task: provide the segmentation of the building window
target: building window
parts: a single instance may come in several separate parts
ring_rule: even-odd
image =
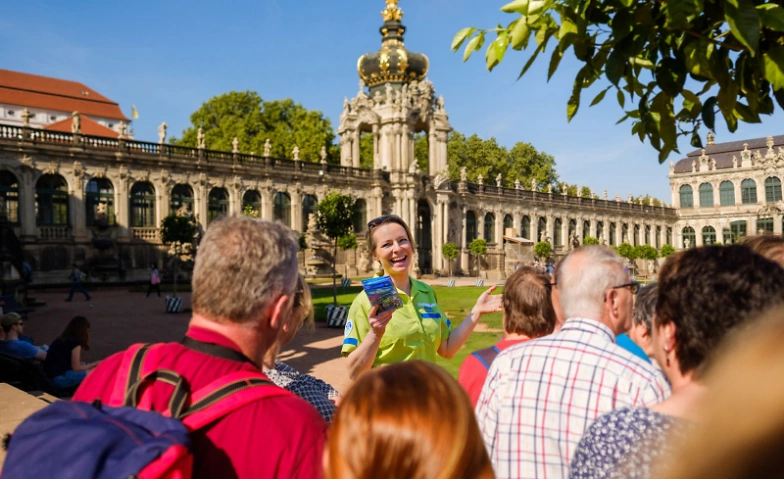
[[[590,231],[590,227],[591,225],[590,221],[584,221],[583,228],[582,236],[582,240],[583,240],[589,235]],[[600,234],[597,230],[597,236]]]
[[[10,171],[0,171],[0,198],[2,198],[4,202],[6,211],[6,219],[12,224],[19,224],[19,201],[18,180]]]
[[[672,227],[667,227],[666,234],[666,240],[667,244],[672,245],[673,243],[672,239],[673,237],[673,232]]]
[[[622,242],[629,243],[630,243],[629,235],[629,231],[628,224],[624,223],[623,222],[622,227],[621,236]]]
[[[8,116],[13,116],[15,115],[15,111],[11,110],[7,110]]]
[[[466,246],[476,239],[478,234],[477,229],[477,221],[475,213],[472,211],[466,211]]]
[[[156,227],[155,212],[155,191],[153,185],[148,182],[138,182],[133,185],[131,192],[131,227]]]
[[[224,216],[228,214],[230,201],[228,191],[224,188],[215,187],[211,190],[208,197],[208,213],[207,222],[209,223],[221,216]]]
[[[357,199],[355,202],[353,217],[353,228],[355,234],[360,233],[366,231],[367,227],[367,205],[365,200],[361,199]]]
[[[604,238],[606,241],[604,230],[603,222],[599,221],[596,225],[596,239],[600,239]]]
[[[742,204],[756,204],[758,200],[757,199],[757,195],[756,182],[751,179],[744,179],[741,184]]]
[[[758,218],[756,224],[756,229],[758,234],[773,234],[773,218]]]
[[[93,226],[100,223],[111,225],[116,225],[114,202],[114,191],[112,182],[105,178],[94,178],[89,181],[86,186],[85,207],[86,205],[86,226]]]
[[[170,212],[185,216],[193,214],[194,210],[193,206],[194,202],[194,197],[192,188],[186,184],[177,184],[172,189],[170,197]]]
[[[638,225],[634,225],[633,232],[632,245],[634,246],[638,246],[640,233],[640,226]]]
[[[302,199],[301,212],[301,232],[305,232],[308,231],[308,225],[309,219],[311,214],[317,213],[317,207],[318,201],[316,197],[309,194],[305,194]],[[356,229],[357,224],[354,221],[354,228],[355,232],[359,230]]]
[[[568,231],[567,239],[567,243],[571,242],[573,236],[576,236],[576,220],[572,219],[573,220],[569,220]]]
[[[553,246],[558,247],[563,245],[562,236],[562,221],[560,218],[556,218],[554,222],[553,242]]]
[[[484,238],[487,243],[491,244],[496,243],[495,232],[495,219],[493,213],[487,213],[484,218]]]
[[[744,219],[740,221],[735,221],[730,223],[730,231],[732,238],[731,244],[737,243],[740,239],[746,236],[747,232],[747,223]]]
[[[769,177],[765,180],[766,202],[769,203],[782,201],[782,193],[781,182],[778,177]]]
[[[693,208],[693,188],[689,185],[682,185],[679,190],[680,198],[680,208]]]
[[[709,183],[702,183],[699,187],[700,207],[714,207],[714,199],[713,186]]]
[[[528,216],[523,216],[521,222],[520,236],[523,238],[531,240],[530,233],[530,217]]]
[[[720,202],[721,206],[731,206],[735,204],[735,197],[734,195],[735,191],[734,184],[730,181],[723,181],[720,185]]]
[[[513,219],[511,215],[506,215],[504,216],[503,225],[503,235],[506,235],[508,228],[512,230],[510,237],[514,235],[513,230]]]
[[[273,219],[282,223],[287,226],[291,226],[291,202],[290,197],[287,193],[279,192],[275,194],[273,204]]]
[[[716,233],[715,229],[711,226],[706,226],[702,228],[702,240],[704,245],[713,245],[716,241]]]
[[[49,121],[56,121],[56,119],[57,119],[55,115],[51,115],[49,119],[51,120]]]
[[[683,240],[682,248],[690,248],[696,246],[696,234],[693,228],[687,226],[687,227],[683,228],[682,233],[682,242]]]
[[[539,217],[538,221],[537,230],[538,238],[534,241],[548,241],[547,226],[547,221],[545,217]]]
[[[244,193],[242,203],[242,210],[245,215],[259,218],[261,215],[261,197],[260,193],[256,190],[249,190]]]
[[[63,177],[59,175],[55,175],[45,174],[39,178],[36,184],[36,224],[40,226],[65,226],[69,224],[68,204],[69,200],[67,183]]]

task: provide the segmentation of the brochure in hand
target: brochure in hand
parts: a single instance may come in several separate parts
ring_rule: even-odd
[[[402,300],[397,292],[396,288],[389,276],[383,276],[362,280],[363,287],[369,299],[372,306],[379,305],[378,313],[390,310],[395,310],[403,306]]]

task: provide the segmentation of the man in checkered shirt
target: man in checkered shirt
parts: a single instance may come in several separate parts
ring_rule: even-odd
[[[585,430],[602,414],[621,407],[650,406],[663,400],[670,395],[670,387],[663,375],[651,365],[618,346],[614,338],[630,329],[633,300],[638,284],[630,281],[620,257],[607,247],[588,246],[574,250],[560,263],[555,280],[567,320],[560,332],[506,349],[493,362],[476,409],[477,417],[497,478],[543,478],[552,479],[568,477],[570,461]]]

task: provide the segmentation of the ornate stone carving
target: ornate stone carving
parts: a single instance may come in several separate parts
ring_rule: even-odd
[[[299,155],[300,151],[300,149],[295,145],[292,151],[294,161],[300,161]]]
[[[203,131],[202,127],[199,127],[197,131],[197,145],[199,149],[204,149],[206,145],[205,144],[205,135]]]
[[[23,122],[23,127],[29,127],[30,125],[30,120],[32,116],[27,108],[22,109],[21,117]]]
[[[159,144],[165,144],[165,142],[167,134],[167,129],[168,127],[166,122],[165,121],[160,124],[158,128],[158,132]]]
[[[72,134],[81,134],[81,121],[80,114],[77,110],[72,113],[72,119],[71,130]]]
[[[232,141],[232,153],[239,153],[239,148],[238,150],[239,142],[239,141],[237,137],[235,136]]]
[[[271,143],[269,138],[268,137],[265,141],[263,155],[265,157],[270,157],[271,147]]]
[[[460,181],[462,182],[466,182],[467,180],[467,168],[464,166],[460,168]]]

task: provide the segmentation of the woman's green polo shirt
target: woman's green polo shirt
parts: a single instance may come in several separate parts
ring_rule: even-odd
[[[394,312],[383,336],[372,367],[417,359],[435,362],[440,344],[448,338],[451,330],[451,323],[438,305],[435,294],[429,285],[411,278],[411,297],[398,288],[398,292],[403,302],[403,306]],[[371,307],[367,294],[363,291],[355,299],[350,308],[344,332],[344,340],[341,353],[345,356],[355,350],[370,330],[368,315]]]

